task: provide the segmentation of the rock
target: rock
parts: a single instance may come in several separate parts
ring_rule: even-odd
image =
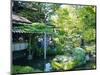
[[[90,59],[89,55],[86,55],[86,61],[89,61]]]
[[[32,60],[32,55],[29,55],[28,58],[28,60]]]
[[[50,63],[47,63],[46,62],[44,71],[47,72],[51,71],[52,68]]]

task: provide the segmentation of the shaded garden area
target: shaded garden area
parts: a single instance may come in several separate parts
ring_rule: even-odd
[[[11,15],[15,14],[16,15],[12,16],[12,47],[13,45],[12,52],[12,73],[16,74],[17,73],[30,73],[49,72],[55,72],[81,70],[91,70],[96,69],[96,6],[86,5],[68,5],[64,4],[48,3],[34,2],[14,1],[12,6],[12,10],[13,14]]]

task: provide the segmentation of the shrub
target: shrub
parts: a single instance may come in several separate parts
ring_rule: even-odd
[[[68,70],[72,69],[75,65],[73,61],[73,58],[68,56],[63,55],[59,55],[57,56],[52,60],[51,64],[53,69],[56,70]]]
[[[71,51],[73,51],[72,54],[66,55],[58,55],[52,60],[51,64],[53,69],[58,71],[59,70],[70,70],[85,63],[86,61],[85,57],[86,59],[85,54],[85,50],[81,48],[75,48]]]
[[[34,70],[32,67],[28,66],[12,66],[12,73],[16,74],[17,73],[27,73],[35,71]]]
[[[78,47],[74,49],[73,50],[74,62],[76,62],[77,66],[85,63],[86,61],[86,55],[85,57],[86,53],[85,55],[85,50],[81,48]]]

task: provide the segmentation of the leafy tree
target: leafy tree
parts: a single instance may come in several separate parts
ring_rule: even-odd
[[[50,22],[50,18],[49,20],[50,17],[57,8],[59,8],[59,4],[46,3],[34,2],[19,1],[18,1],[14,1],[13,4],[13,11],[19,15],[25,17],[31,21],[34,22],[44,22],[45,23]]]
[[[88,42],[93,40],[94,41],[95,41],[95,37],[96,33],[95,34],[96,29],[95,31],[96,27],[96,7],[94,6],[84,6],[86,7],[82,7],[79,11],[80,16],[79,14],[81,22],[83,22],[83,30],[82,28],[83,32],[83,38]]]
[[[80,36],[87,41],[95,40],[95,31],[96,23],[95,19],[96,19],[95,7],[93,6],[82,6],[68,5],[61,5],[61,6],[58,10],[57,9],[55,13],[57,14],[53,16],[52,17],[53,24],[57,27],[60,27],[60,31],[65,31],[65,35],[67,32],[67,36],[66,34],[67,38],[69,36],[74,36],[78,35]]]

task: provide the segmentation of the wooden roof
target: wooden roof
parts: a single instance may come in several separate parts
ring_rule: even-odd
[[[23,23],[31,24],[32,22],[25,18],[17,15],[16,14],[12,14],[12,23],[18,24]]]

